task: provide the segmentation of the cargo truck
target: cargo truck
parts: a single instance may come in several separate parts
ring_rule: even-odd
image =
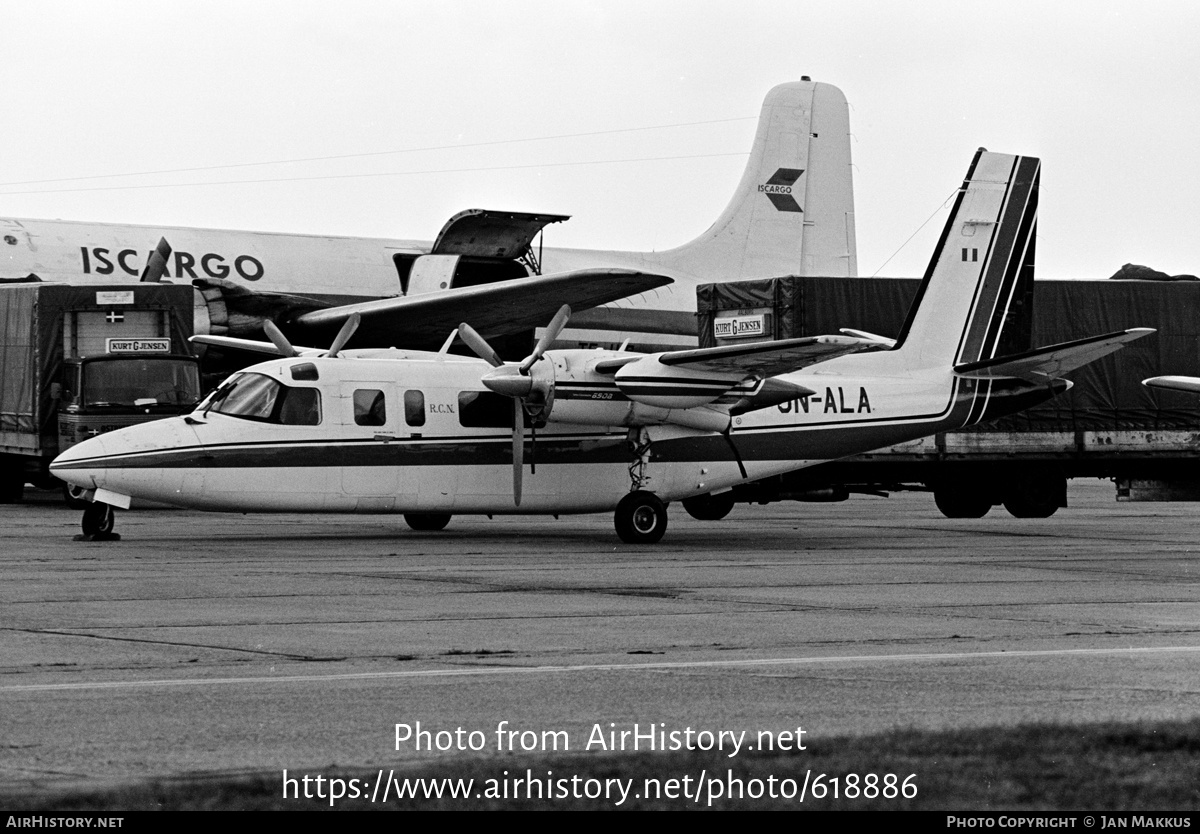
[[[738,501],[765,503],[780,500],[837,501],[856,493],[882,495],[901,490],[927,490],[947,517],[981,517],[1000,504],[1016,517],[1046,517],[1067,505],[1067,482],[1073,478],[1112,479],[1117,500],[1200,500],[1200,396],[1181,392],[1150,390],[1140,380],[1160,374],[1200,375],[1200,281],[1091,280],[1087,281],[1037,280],[1022,286],[1017,316],[1006,325],[1005,354],[1132,327],[1156,327],[1157,333],[1068,375],[1074,384],[1069,391],[1021,414],[742,486],[722,495],[704,496],[684,503],[692,514],[707,518],[723,517]],[[702,286],[698,293],[699,340],[702,347],[839,332],[839,328],[852,328],[887,337],[897,336],[920,282],[916,279],[791,277]],[[776,405],[781,410],[832,407],[813,398]]]
[[[0,283],[0,503],[20,502],[26,482],[47,489],[64,487],[48,473],[48,463],[61,451],[87,437],[142,422],[191,411],[201,395],[198,361],[188,349],[193,326],[193,290],[190,286],[152,283],[86,287],[32,280]]]

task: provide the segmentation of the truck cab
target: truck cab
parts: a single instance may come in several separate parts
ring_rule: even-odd
[[[113,353],[85,358],[72,358],[64,361],[58,401],[58,431],[60,452],[89,437],[148,420],[171,416],[189,411],[199,402],[201,390],[198,360],[191,355],[161,354]]]

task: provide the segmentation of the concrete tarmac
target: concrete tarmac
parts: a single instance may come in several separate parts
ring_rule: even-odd
[[[1010,727],[1031,722],[1184,719],[1200,715],[1200,597],[1195,504],[1116,504],[1111,484],[1086,480],[1071,484],[1071,507],[1046,520],[1017,520],[998,507],[984,520],[946,520],[927,494],[853,498],[842,504],[739,505],[723,522],[697,522],[674,504],[666,537],[658,546],[631,547],[618,541],[609,516],[457,518],[441,533],[416,533],[392,516],[233,515],[150,509],[118,513],[119,543],[74,543],[80,513],[46,502],[0,508],[0,795],[215,773],[259,772],[322,773],[333,767],[387,767],[453,756],[501,756],[511,750],[601,751],[620,730],[709,731],[804,732],[809,748],[835,736],[907,728]],[[417,725],[450,750],[416,750],[413,739],[396,742],[396,725]]]

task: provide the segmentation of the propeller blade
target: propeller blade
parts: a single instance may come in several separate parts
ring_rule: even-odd
[[[335,338],[327,355],[330,358],[335,358],[349,340],[353,335],[359,326],[362,317],[357,313],[353,313],[346,321]]]
[[[294,357],[300,355],[297,351],[273,322],[268,320],[263,322],[263,328],[264,332],[284,357]]]
[[[525,375],[529,370],[541,357],[562,331],[570,317],[571,311],[569,305],[563,305],[558,311],[548,325],[543,335],[539,340],[532,354],[523,361],[520,367],[520,372]]]
[[[512,438],[513,442],[513,486],[514,504],[519,507],[521,500],[523,469],[523,408],[519,400],[513,399],[513,426]]]
[[[459,336],[466,345],[479,357],[494,367],[499,367],[503,365],[503,361],[485,340],[469,325],[461,322],[458,329]]]
[[[172,250],[166,238],[162,236],[156,248],[150,255],[140,278],[140,282],[160,282],[167,269],[168,263]]]

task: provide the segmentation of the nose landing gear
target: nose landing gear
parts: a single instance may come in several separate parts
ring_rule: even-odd
[[[102,502],[91,502],[84,511],[81,522],[82,533],[74,537],[74,541],[120,541],[121,535],[112,532],[115,522],[115,514],[113,506]]]

